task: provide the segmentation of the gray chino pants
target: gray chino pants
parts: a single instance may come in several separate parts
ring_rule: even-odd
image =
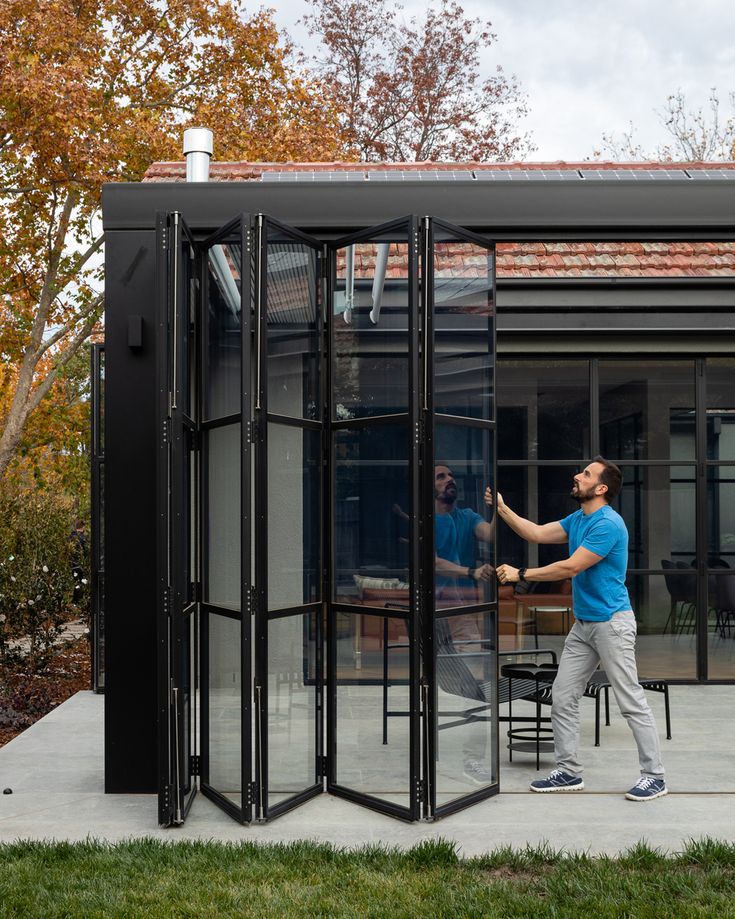
[[[637,745],[642,775],[663,778],[664,768],[661,759],[658,733],[654,717],[643,690],[638,681],[635,657],[636,621],[632,611],[617,612],[608,622],[595,622],[576,620],[566,639],[557,674],[552,689],[552,721],[557,765],[561,770],[576,776],[581,776],[583,769],[578,757],[579,735],[579,701],[590,677],[599,663],[606,672],[620,710],[632,731]]]

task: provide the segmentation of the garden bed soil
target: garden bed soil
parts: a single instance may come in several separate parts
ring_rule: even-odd
[[[44,670],[33,673],[21,667],[5,674],[5,686],[0,687],[0,748],[38,720],[79,691],[91,689],[91,663],[90,644],[88,636],[82,636],[59,647],[49,664]],[[13,708],[12,716],[8,717],[8,704]]]

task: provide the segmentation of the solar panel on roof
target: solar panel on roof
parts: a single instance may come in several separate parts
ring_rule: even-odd
[[[511,181],[543,181],[576,180],[580,178],[579,173],[575,170],[526,169],[495,169],[489,170],[475,169],[475,178],[481,181],[494,181],[498,182]]]
[[[622,181],[679,180],[686,180],[688,176],[685,170],[667,169],[580,169],[582,178],[587,180]]]
[[[735,180],[735,169],[688,169],[686,171],[690,178],[696,180],[718,180],[722,179],[729,180]]]

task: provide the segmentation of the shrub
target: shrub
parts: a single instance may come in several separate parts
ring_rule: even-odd
[[[86,548],[76,534],[73,503],[69,498],[51,491],[40,490],[32,492],[4,481],[0,496],[0,518],[4,522],[0,532],[0,666],[23,660],[32,671],[46,666],[54,642],[69,619],[79,615],[87,600],[88,563]]]

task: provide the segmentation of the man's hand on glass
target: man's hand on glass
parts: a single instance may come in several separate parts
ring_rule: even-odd
[[[495,573],[495,570],[492,565],[486,563],[482,565],[474,570],[474,578],[478,581],[491,581]]]
[[[506,564],[500,565],[497,570],[497,577],[501,584],[512,583],[518,582],[520,580],[519,569]]]
[[[489,507],[497,506],[498,511],[504,508],[505,504],[502,495],[498,492],[494,494],[491,488],[488,486],[485,491],[484,498],[485,505]]]

